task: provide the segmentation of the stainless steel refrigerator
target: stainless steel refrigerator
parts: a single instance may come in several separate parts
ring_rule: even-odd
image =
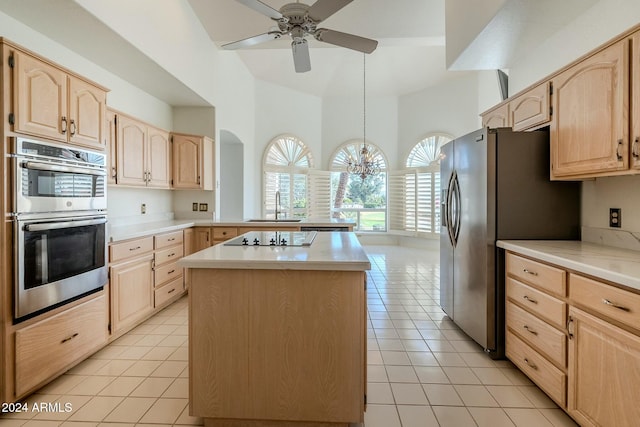
[[[506,129],[482,129],[450,142],[442,147],[441,174],[442,191],[441,196],[440,276],[440,305],[447,315],[467,334],[495,358],[504,356],[504,253],[496,247],[496,241],[502,239],[580,239],[580,184],[576,182],[552,182],[549,178],[550,164],[548,131],[516,132]]]

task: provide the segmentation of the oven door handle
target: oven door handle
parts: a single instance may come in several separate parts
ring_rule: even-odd
[[[21,163],[22,168],[37,170],[59,172],[94,175],[101,176],[105,176],[107,175],[106,171],[80,167],[67,166],[63,165],[55,165],[44,163],[29,161],[25,161]]]
[[[27,224],[24,227],[25,231],[43,231],[48,230],[70,228],[75,227],[95,225],[103,224],[107,222],[107,218],[99,218],[101,219],[81,220],[76,220],[60,222],[43,223]]]

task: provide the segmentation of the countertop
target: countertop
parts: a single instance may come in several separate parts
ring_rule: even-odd
[[[311,246],[306,247],[282,246],[273,247],[269,246],[225,246],[223,242],[178,260],[178,265],[182,267],[193,268],[250,269],[324,270],[355,271],[370,270],[371,266],[366,254],[355,234],[351,232],[318,232]]]
[[[206,226],[248,227],[259,229],[267,227],[280,227],[293,226],[316,227],[349,226],[355,226],[354,222],[349,220],[335,219],[331,219],[305,218],[298,222],[277,221],[257,222],[250,222],[247,220],[204,220],[200,219],[156,221],[154,222],[112,226],[108,227],[109,242],[114,242],[156,234],[175,231],[196,226]]]
[[[640,252],[631,250],[578,241],[540,241],[518,240],[501,240],[497,242],[497,246],[523,255],[528,256],[578,272],[625,286],[640,291]]]

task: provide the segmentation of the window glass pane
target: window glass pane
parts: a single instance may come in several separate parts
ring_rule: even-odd
[[[369,175],[363,180],[360,176],[348,173],[347,168],[349,161],[358,162],[362,148],[362,141],[355,140],[345,144],[335,152],[331,161],[332,174],[331,179],[331,195],[332,217],[350,219],[356,221],[355,231],[386,231],[387,227],[387,185],[386,160],[380,149],[371,144],[367,143],[367,147],[374,160],[381,167],[381,172],[375,175]]]

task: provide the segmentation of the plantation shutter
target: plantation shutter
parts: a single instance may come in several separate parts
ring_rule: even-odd
[[[307,214],[309,218],[314,218],[329,219],[331,215],[331,172],[311,169],[308,174],[308,189]]]

